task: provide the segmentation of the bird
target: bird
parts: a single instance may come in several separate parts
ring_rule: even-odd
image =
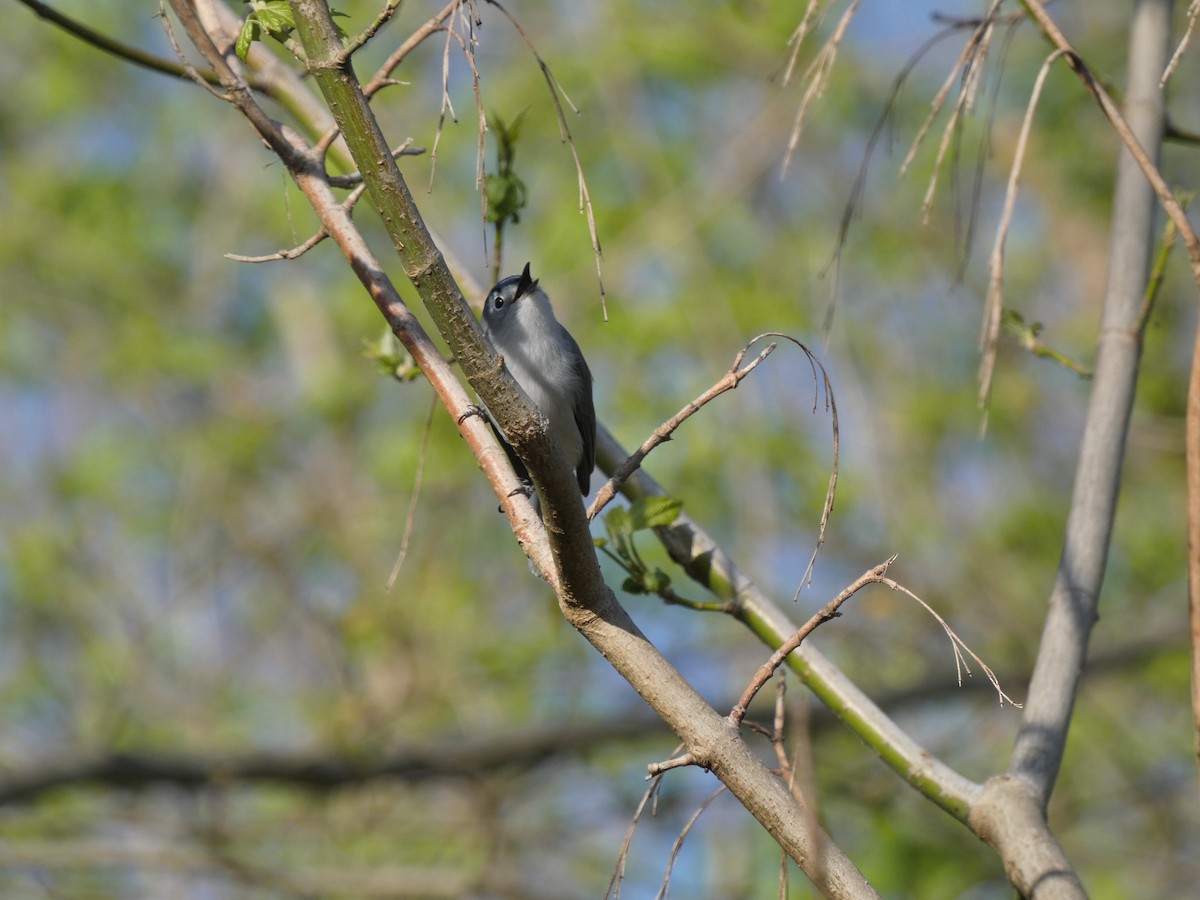
[[[586,497],[595,463],[596,421],[593,399],[593,377],[576,340],[556,319],[548,296],[530,272],[530,264],[526,263],[522,273],[502,278],[488,293],[482,315],[483,330],[517,384],[549,421],[550,431],[573,467],[581,494]],[[531,483],[528,472],[489,412],[489,418],[516,473],[527,486]]]

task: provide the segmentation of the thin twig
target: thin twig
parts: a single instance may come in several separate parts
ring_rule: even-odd
[[[409,503],[399,552],[392,570],[386,582],[386,590],[390,592],[394,586],[407,555],[414,526],[416,513],[422,488],[430,434],[432,429],[433,419],[439,405],[438,395],[432,394],[430,408],[423,427],[422,436],[413,484],[412,496]]]
[[[666,900],[669,896],[669,885],[671,873],[679,853],[686,838],[705,810],[723,793],[728,789],[724,784],[701,802],[699,806],[683,828],[672,846],[662,884],[655,896],[655,900]]]
[[[248,256],[230,253],[224,254],[225,258],[239,262],[257,264],[282,260],[295,260],[316,246],[329,236],[329,232],[322,226],[314,234],[301,244],[289,249],[277,251],[271,254],[256,256]],[[352,210],[364,193],[366,187],[360,184],[355,190],[342,201],[342,207],[348,212]],[[326,178],[327,183],[333,184],[335,178]]]
[[[894,556],[864,573],[815,613],[775,651],[767,661],[761,665],[730,713],[730,719],[736,724],[740,725],[753,698],[772,676],[790,653],[797,649],[808,635],[823,623],[837,616],[839,608],[864,586],[880,581],[895,558]]]
[[[17,0],[36,14],[97,49],[139,66],[175,77],[192,77],[186,64],[177,64],[112,38],[62,13],[39,0]],[[191,70],[209,85],[220,84],[219,76],[212,70]],[[248,86],[257,91],[264,91],[263,85],[257,78],[247,78]]]
[[[931,101],[930,111],[916,135],[900,167],[900,173],[902,177],[906,174],[924,140],[940,112],[953,85],[965,68],[969,69],[976,58],[985,33],[992,27],[996,10],[1001,0],[993,0],[993,4],[985,17],[974,24],[972,33],[942,86]],[[949,26],[945,33],[950,33],[962,26],[956,23]],[[962,80],[966,82],[967,78],[964,74]]]
[[[1063,57],[1068,65],[1079,77],[1097,103],[1126,148],[1151,185],[1164,211],[1175,224],[1187,250],[1194,280],[1200,287],[1200,242],[1183,209],[1156,165],[1131,129],[1122,112],[1038,0],[1020,0],[1044,34],[1054,46],[1063,51]]]
[[[657,797],[661,789],[662,775],[652,778],[651,783],[645,792],[634,814],[626,832],[619,851],[613,874],[605,893],[604,900],[610,897],[619,900],[621,884],[623,880],[630,846],[635,829],[646,807],[652,799],[657,803]],[[652,815],[656,813],[656,808],[652,808]]]
[[[825,43],[805,72],[804,79],[806,85],[787,145],[780,175],[786,174],[802,133],[804,121],[808,110],[813,102],[822,95],[827,85],[841,43],[861,0],[852,0],[851,4],[843,14],[829,39]]]
[[[799,23],[787,42],[790,49],[789,58],[782,79],[782,85],[788,85],[792,78],[803,42],[813,27],[821,0],[809,0],[808,5]]]
[[[350,58],[369,41],[374,37],[381,27],[389,21],[403,0],[387,0],[383,9],[372,23],[357,36],[347,43],[341,54],[340,58],[343,63]]]
[[[441,74],[442,80],[442,94],[438,122],[430,156],[430,176],[428,190],[432,191],[436,170],[438,150],[443,132],[446,116],[448,112],[453,122],[458,122],[449,93],[449,80],[450,48],[452,39],[458,38],[463,45],[464,53],[468,53],[465,44],[457,34],[452,21],[446,29],[446,38],[443,48]],[[458,0],[456,0],[452,8],[457,10]],[[369,94],[364,94],[369,98]]]
[[[600,490],[588,511],[589,520],[593,519],[614,497],[626,480],[636,472],[647,455],[656,447],[668,440],[680,424],[717,396],[738,386],[745,377],[774,350],[774,343],[743,368],[741,362],[755,343],[767,337],[778,337],[795,344],[806,356],[813,371],[814,383],[813,413],[818,410],[822,390],[831,418],[833,457],[830,477],[819,523],[817,541],[796,592],[797,597],[805,585],[811,582],[816,560],[823,545],[834,505],[840,464],[840,443],[838,413],[830,379],[822,363],[808,347],[788,334],[779,332],[767,332],[754,337],[736,356],[730,368],[720,380],[656,429],[637,450],[627,458]]]
[[[747,365],[740,366],[751,346],[766,335],[758,335],[739,351],[729,369],[722,378],[655,429],[636,451],[615,471],[607,483],[602,486],[588,511],[589,520],[594,518],[616,495],[627,479],[640,467],[641,463],[652,450],[670,439],[676,429],[708,403],[725,392],[736,388],[744,378],[772,353],[777,345],[772,343]]]
[[[907,588],[886,576],[886,572],[896,557],[894,556],[864,573],[815,613],[761,665],[731,711],[729,718],[734,724],[741,725],[751,701],[790,654],[797,649],[809,634],[823,623],[839,615],[838,608],[868,584],[880,584],[905,594],[918,603],[939,623],[950,639],[954,654],[960,687],[963,671],[970,675],[970,668],[964,655],[969,656],[979,664],[999,696],[1001,706],[1006,701],[1012,706],[1020,708],[1002,689],[994,673],[928,604]]]
[[[1164,88],[1178,65],[1194,31],[1198,17],[1200,17],[1200,0],[1192,0],[1189,6],[1187,14],[1188,20],[1186,30],[1166,67],[1160,80],[1160,87]]]
[[[347,175],[335,176],[329,176],[328,182],[332,187],[341,188],[348,188],[361,185],[363,181],[361,173],[354,172]],[[427,149],[423,147],[412,147],[412,137],[405,140],[401,145],[392,151],[392,158],[397,159],[403,156],[414,156],[423,155]],[[319,152],[322,148],[319,144],[317,148]],[[321,143],[325,143],[324,136]]]
[[[963,112],[973,109],[976,95],[982,83],[995,26],[994,14],[1003,0],[994,0],[984,23],[975,30],[960,59],[962,70],[959,92],[939,143],[928,187],[922,203],[922,213],[924,221],[929,222],[943,163],[953,139],[961,129]],[[902,174],[911,159],[920,140],[920,134],[902,168]],[[951,79],[956,76],[952,72]]]
[[[372,77],[363,87],[363,93],[368,98],[388,84],[392,83],[390,75],[412,51],[434,33],[444,28],[443,23],[450,17],[460,0],[452,0],[446,6],[417,29],[389,56]]]
[[[688,752],[683,754],[661,762],[649,764],[647,768],[648,771],[647,780],[659,775],[671,769],[691,766],[696,764],[696,759],[692,753]]]
[[[585,213],[592,245],[600,296],[603,320],[608,321],[606,298],[601,266],[602,254],[592,202],[582,163],[562,105],[564,100],[575,114],[580,112],[561,86],[519,22],[499,0],[486,0],[490,4],[500,10],[518,33],[535,59],[551,94],[560,130],[561,140],[568,146],[576,169],[580,212]]]
[[[830,258],[821,272],[822,277],[832,271],[830,298],[822,326],[823,332],[827,335],[831,334],[837,303],[841,259],[847,245],[850,229],[855,217],[862,209],[870,163],[876,148],[894,112],[900,92],[917,65],[932,48],[955,32],[955,27],[949,26],[933,36],[917,49],[907,61],[893,81],[881,112],[868,138],[863,156],[840,219],[836,242]]]
[[[224,258],[234,261],[251,264],[260,264],[276,261],[297,259],[327,238],[329,233],[322,227],[301,244],[288,249],[280,250],[270,254],[255,256],[251,256],[232,253],[225,253]]]
[[[186,58],[177,40],[170,20],[166,13],[165,0],[160,0],[159,9],[159,17],[169,41],[177,56],[183,74],[210,94],[218,99],[227,102],[233,102],[231,95],[228,91],[218,90],[216,86],[220,84],[219,78],[215,83],[202,76],[191,64]]]
[[[1014,212],[1021,171],[1035,112],[1046,78],[1053,63],[1063,55],[1063,50],[1055,50],[1044,61],[1034,84],[1018,138],[1008,180],[1002,216],[997,231],[990,262],[990,275],[979,339],[979,344],[982,355],[978,377],[980,386],[978,402],[983,414],[980,433],[986,430],[988,408],[1002,318],[1004,261],[1007,236]]]
[[[1177,230],[1173,222],[1169,221],[1165,224],[1161,242],[1148,279],[1137,321],[1136,332],[1143,336],[1165,277],[1167,263],[1177,238]]]

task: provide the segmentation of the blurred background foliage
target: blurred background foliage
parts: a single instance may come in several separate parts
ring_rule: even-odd
[[[642,718],[639,700],[560,618],[547,589],[530,575],[484,480],[444,413],[434,412],[410,548],[394,590],[383,587],[400,547],[432,398],[426,384],[383,378],[363,352],[383,323],[330,244],[291,262],[252,266],[222,258],[296,246],[315,229],[303,198],[234,112],[197,89],[104,56],[9,3],[0,49],[0,325],[0,783],[113,753],[374,760],[414,744],[475,745],[497,735]],[[529,202],[505,237],[505,272],[530,261],[592,363],[599,418],[629,446],[714,381],[755,333],[784,330],[818,350],[833,379],[841,420],[842,475],[829,537],[797,621],[866,568],[899,553],[892,574],[942,612],[1021,699],[1058,555],[1088,382],[1005,341],[985,438],[978,438],[976,338],[990,246],[1024,106],[1046,47],[1027,24],[993,58],[986,100],[966,122],[926,225],[920,215],[941,123],[903,180],[896,169],[965,38],[961,31],[938,43],[914,69],[866,172],[864,200],[835,267],[838,226],[894,77],[939,26],[929,14],[979,15],[985,3],[889,2],[863,5],[787,171],[782,161],[803,85],[781,81],[801,4],[528,3],[511,7],[581,114],[568,117],[596,208],[609,316],[605,322],[574,170],[538,67],[509,22],[485,3],[475,33],[485,112],[522,123],[514,162]],[[87,784],[47,790],[0,807],[0,887],[6,896],[600,896],[642,792],[645,763],[671,755],[673,736],[649,724],[641,735],[462,778],[379,779],[320,792],[269,783],[218,780],[205,790]],[[1103,665],[1085,680],[1051,819],[1094,897],[1174,897],[1195,880],[1200,857],[1187,707],[1182,422],[1196,299],[1179,255],[1151,319],[1095,653]],[[762,585],[785,600],[793,594],[814,542],[832,451],[806,360],[786,344],[736,392],[715,401],[650,458],[648,468]],[[1090,365],[1104,275],[1115,141],[1079,85],[1062,67],[1048,78],[1008,251],[1006,301],[1068,357]],[[1011,895],[993,853],[814,710],[814,767],[822,814],[834,836],[886,896],[991,898]],[[1019,719],[984,690],[955,688],[953,657],[937,625],[905,598],[876,589],[858,598],[814,639],[929,748],[980,781],[1004,766]],[[475,178],[477,131],[469,69],[452,45],[449,89],[457,114],[431,155],[401,160],[427,221],[482,284],[490,278]],[[780,863],[771,839],[727,796],[702,816],[673,869],[674,896],[774,897]],[[708,698],[727,705],[767,652],[731,620],[628,597],[634,618]],[[701,772],[669,775],[655,818],[642,818],[631,847],[624,896],[652,896],[677,833],[717,782]],[[445,39],[438,35],[411,56],[375,105],[390,139],[434,147]],[[1121,85],[1128,5],[1054,4],[1054,13],[1096,70]],[[57,7],[122,40],[171,56],[152,3],[62,0]],[[408,2],[355,64],[366,74],[438,5]],[[1181,128],[1200,124],[1195,50],[1175,76],[1170,115]],[[1195,149],[1170,146],[1164,164],[1173,183],[1195,184]],[[645,535],[639,548],[687,594],[700,597]],[[341,0],[352,34],[375,15],[377,3]],[[357,216],[384,261],[392,254],[366,203]],[[789,896],[810,895],[795,871]]]

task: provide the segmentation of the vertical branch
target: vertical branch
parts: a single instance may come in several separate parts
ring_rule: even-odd
[[[1155,194],[1131,148],[1125,148],[1118,161],[1110,243],[1110,265],[1091,396],[1088,405],[1062,553],[1021,725],[1008,771],[1030,785],[1043,808],[1048,801],[1060,767],[1078,685],[1097,608],[1110,543],[1125,444],[1141,353],[1140,312],[1154,239]],[[1141,0],[1136,5],[1130,36],[1126,117],[1137,144],[1150,149],[1141,156],[1157,159],[1165,122],[1163,98],[1157,84],[1167,60],[1172,0]],[[1068,55],[1074,69],[1079,58]]]
[[[1191,696],[1195,731],[1196,766],[1200,767],[1200,325],[1198,325],[1188,389],[1186,411],[1187,525],[1188,592],[1192,656]]]

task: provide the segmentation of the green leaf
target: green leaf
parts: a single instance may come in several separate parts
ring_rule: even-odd
[[[607,538],[598,536],[593,538],[593,542],[594,546],[598,548],[602,548],[606,547],[609,542]]]
[[[295,28],[295,22],[291,8],[287,0],[269,0],[264,4],[258,7],[252,14],[269,34],[274,38],[285,37]]]
[[[675,521],[682,509],[683,503],[681,499],[665,496],[650,496],[634,501],[629,507],[632,531],[639,531],[669,525]]]
[[[605,527],[612,542],[620,548],[631,538],[633,531],[632,524],[628,510],[623,507],[615,507],[605,517]]]
[[[501,175],[487,175],[485,181],[488,199],[488,221],[493,222],[511,221],[515,223],[519,223],[519,212],[526,205],[527,193],[524,181],[512,174]]]
[[[647,573],[643,579],[643,584],[647,593],[657,593],[665,589],[670,585],[671,581],[670,577],[659,568],[655,568],[653,573]]]
[[[627,593],[636,595],[648,593],[640,580],[632,576],[625,579],[622,583],[622,590]]]
[[[260,29],[252,14],[243,23],[235,44],[235,50],[238,58],[245,62],[251,45],[254,41],[259,40],[261,36]]]

